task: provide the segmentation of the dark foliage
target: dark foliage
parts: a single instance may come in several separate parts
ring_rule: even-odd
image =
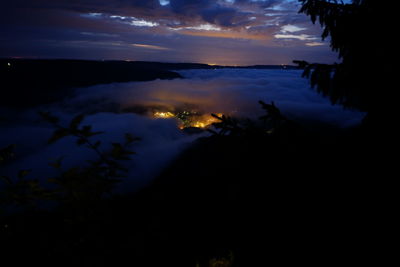
[[[212,116],[221,121],[213,124],[215,130],[209,129],[208,131],[218,136],[233,136],[249,138],[255,137],[260,138],[267,138],[270,136],[279,136],[283,134],[282,128],[286,131],[290,128],[291,130],[295,131],[295,127],[300,127],[291,121],[281,114],[280,110],[275,106],[274,102],[271,102],[271,104],[267,104],[263,101],[259,101],[260,104],[265,111],[266,115],[260,117],[258,122],[247,119],[243,120],[239,120],[235,118],[228,116],[223,115],[219,116],[213,113]]]
[[[367,227],[359,224],[360,220],[342,226],[340,213],[350,220],[363,213],[364,208],[352,204],[352,193],[360,187],[359,181],[366,182],[362,175],[358,180],[346,180],[347,175],[356,177],[358,163],[350,153],[336,159],[343,147],[358,146],[350,140],[345,144],[333,138],[318,138],[319,134],[311,132],[284,117],[275,105],[259,102],[266,113],[256,121],[234,119],[227,116],[218,117],[220,121],[211,137],[199,140],[168,168],[148,187],[133,195],[102,198],[88,186],[101,185],[106,178],[104,170],[89,164],[89,169],[94,168],[96,175],[82,170],[64,171],[55,181],[60,188],[62,206],[50,212],[37,210],[0,218],[0,233],[7,247],[2,251],[17,265],[35,262],[45,266],[104,266],[120,266],[128,263],[133,266],[261,266],[265,263],[284,262],[289,264],[301,262],[342,262],[348,253],[339,254],[344,248],[357,257],[364,255],[362,251],[367,245],[360,247],[360,251],[354,251],[352,243],[335,245],[348,234],[346,227],[352,228],[352,236],[369,244],[367,238],[362,236]],[[50,141],[55,141],[67,134],[89,141],[80,142],[92,149],[97,145],[89,138],[97,133],[81,125],[82,116],[75,117],[67,127],[59,125],[58,119],[47,113],[41,115],[57,128]],[[341,137],[339,132],[326,131],[322,137],[334,136]],[[60,168],[63,164],[61,159],[52,163],[53,167]],[[107,167],[106,163],[99,154],[99,161]],[[22,254],[26,257],[13,257]]]
[[[317,91],[331,99],[332,103],[337,104],[367,112],[367,121],[376,125],[380,120],[384,120],[389,114],[390,102],[394,94],[393,85],[396,66],[392,56],[397,54],[394,43],[390,38],[395,22],[395,9],[379,1],[371,0],[360,0],[354,1],[350,4],[345,4],[341,1],[325,0],[300,0],[302,7],[300,12],[310,16],[313,23],[319,22],[323,28],[322,40],[329,38],[332,50],[338,52],[341,63],[330,65],[316,63],[312,64],[304,61],[295,61],[301,68],[305,68],[304,76],[311,79],[312,86],[317,88]]]
[[[58,170],[58,175],[47,180],[51,186],[41,184],[38,179],[33,179],[29,178],[30,170],[20,170],[16,178],[0,176],[5,183],[5,187],[1,187],[0,207],[2,206],[15,211],[19,209],[26,210],[41,208],[40,205],[47,201],[54,202],[59,207],[80,210],[84,212],[98,204],[104,198],[110,196],[116,183],[126,176],[128,170],[120,163],[132,159],[129,157],[135,153],[128,148],[140,139],[135,137],[128,133],[125,136],[125,141],[123,144],[119,143],[112,143],[112,149],[108,151],[101,150],[101,141],[92,141],[93,137],[103,133],[94,131],[90,125],[86,125],[80,126],[85,116],[79,115],[73,118],[68,127],[60,125],[58,118],[53,116],[47,112],[40,112],[41,117],[46,121],[52,124],[55,129],[53,135],[49,138],[48,142],[53,143],[65,137],[70,136],[75,137],[77,146],[85,146],[97,155],[97,159],[89,161],[81,166],[76,166],[65,170],[62,165],[63,157],[49,163],[50,166]],[[13,159],[14,155],[13,148],[16,146],[12,145],[0,150],[0,164],[4,164]]]

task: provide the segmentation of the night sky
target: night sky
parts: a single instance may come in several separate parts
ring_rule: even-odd
[[[295,59],[322,62],[337,62],[337,56],[330,51],[328,42],[321,42],[321,28],[312,24],[309,18],[298,12],[300,5],[297,0],[139,0],[14,0],[2,3],[0,14],[0,57],[49,58],[159,61],[166,62],[194,62],[227,65],[288,64]]]

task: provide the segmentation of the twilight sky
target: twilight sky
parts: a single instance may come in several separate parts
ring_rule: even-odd
[[[238,65],[271,64],[289,64],[294,59],[302,59],[321,62],[337,62],[337,56],[330,51],[328,43],[322,43],[320,38],[321,30],[319,26],[312,25],[309,18],[298,12],[300,6],[297,0],[12,0],[1,3],[0,18],[0,57],[57,58],[138,60],[172,62],[195,62],[213,64]]]

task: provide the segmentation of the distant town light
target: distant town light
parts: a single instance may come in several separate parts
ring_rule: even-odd
[[[174,116],[176,115],[171,112],[155,112],[154,115],[155,118],[169,118],[176,117]]]
[[[7,66],[10,67],[11,67],[11,63],[7,63]]]

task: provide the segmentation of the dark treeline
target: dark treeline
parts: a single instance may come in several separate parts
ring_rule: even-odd
[[[84,87],[99,84],[118,82],[143,81],[148,81],[158,79],[166,79],[183,78],[178,73],[165,69],[153,64],[144,64],[119,61],[95,61],[73,60],[34,60],[12,59],[2,59],[0,62],[1,89],[0,94],[0,105],[21,107],[41,105],[63,99],[68,93],[67,89],[77,87]]]

